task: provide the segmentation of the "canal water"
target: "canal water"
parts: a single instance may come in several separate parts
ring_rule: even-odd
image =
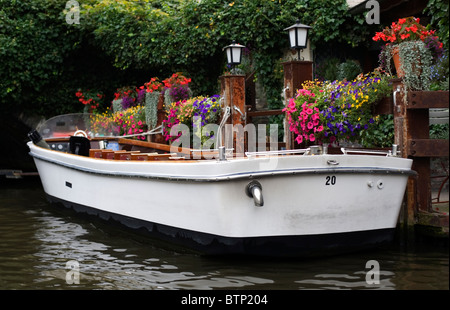
[[[322,258],[308,259],[240,259],[204,257],[154,242],[100,223],[81,218],[67,211],[56,209],[47,202],[38,177],[27,177],[26,180],[0,180],[0,290],[182,290],[231,290],[235,292],[254,292],[273,290],[443,290],[449,290],[449,265],[448,244],[438,244],[425,242],[409,247],[393,244],[374,250]]]

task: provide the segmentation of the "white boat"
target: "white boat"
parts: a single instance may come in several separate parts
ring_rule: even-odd
[[[155,143],[125,139],[97,138],[89,140],[90,156],[77,155],[77,144],[69,137],[45,138],[40,142],[39,136],[28,143],[48,199],[78,212],[96,216],[103,220],[117,222],[138,232],[208,255],[253,255],[290,257],[324,255],[373,247],[393,240],[408,177],[415,172],[411,171],[412,160],[397,157],[397,151],[366,153],[362,155],[343,148],[343,154],[328,154],[324,148],[316,147],[300,150],[247,153],[243,158],[200,159],[178,160],[182,154],[170,154],[160,161],[144,147],[155,148]],[[117,151],[117,144],[119,149],[126,148],[129,152]],[[44,139],[47,143],[46,147],[39,146]]]

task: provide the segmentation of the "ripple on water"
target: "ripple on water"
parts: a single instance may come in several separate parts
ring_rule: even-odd
[[[448,289],[448,253],[428,251],[412,252],[386,249],[327,258],[303,260],[272,260],[209,258],[159,247],[149,240],[144,241],[102,224],[85,220],[64,212],[55,211],[54,207],[47,204],[41,190],[31,189],[14,190],[12,194],[0,188],[0,277],[0,289],[92,289],[111,290],[115,289],[156,290],[178,290],[251,289],[296,290],[313,289],[336,290],[381,289]],[[380,263],[380,284],[367,285],[365,263],[374,259]],[[74,259],[79,265],[80,284],[67,284],[66,277],[70,271],[65,264]]]

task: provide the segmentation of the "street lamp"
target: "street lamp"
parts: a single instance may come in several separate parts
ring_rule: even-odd
[[[233,67],[234,68],[235,66],[240,64],[242,59],[242,51],[245,46],[238,44],[234,41],[229,45],[225,47],[224,47],[227,57],[227,64]]]
[[[308,35],[309,29],[313,28],[307,25],[301,24],[299,20],[297,20],[296,24],[293,25],[283,30],[288,31],[289,35],[290,43],[291,48],[297,49],[298,53],[298,60],[300,60],[300,51],[305,48],[306,48],[307,44]]]

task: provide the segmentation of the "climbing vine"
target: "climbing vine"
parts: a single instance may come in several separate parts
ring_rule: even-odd
[[[364,20],[364,12],[354,15],[349,11],[345,0],[322,1],[318,0],[155,0],[127,1],[123,0],[88,0],[78,1],[81,7],[80,24],[70,25],[66,24],[64,13],[66,0],[36,0],[24,1],[0,0],[0,86],[3,91],[0,95],[2,106],[17,106],[19,110],[25,106],[34,112],[46,109],[47,113],[66,112],[78,106],[74,97],[72,106],[66,94],[73,95],[75,89],[92,87],[103,90],[105,94],[120,86],[144,82],[148,76],[167,76],[173,72],[183,72],[192,78],[192,90],[194,95],[209,95],[218,92],[218,77],[225,72],[225,56],[222,48],[234,40],[246,46],[251,54],[251,68],[259,82],[264,86],[269,108],[281,108],[280,95],[283,81],[280,63],[288,46],[288,38],[284,29],[300,19],[302,23],[312,26],[310,41],[313,48],[318,50],[340,45],[363,48],[366,43],[370,43],[372,31]],[[432,15],[447,5],[435,0],[431,0],[428,9]],[[135,71],[147,73],[141,80]],[[93,64],[102,64],[105,68],[94,67]],[[109,74],[99,74],[97,68]],[[443,23],[448,25],[448,15]],[[88,63],[94,56],[96,61]],[[114,70],[108,68],[112,63]]]
[[[193,82],[193,90],[200,92],[212,92],[218,86],[216,81],[225,60],[222,48],[235,40],[249,48],[252,53],[253,66],[257,78],[265,88],[270,108],[279,108],[281,103],[280,96],[281,81],[277,76],[277,65],[288,45],[287,36],[284,29],[294,23],[300,15],[303,23],[312,25],[311,44],[316,47],[322,42],[329,43],[337,41],[356,46],[363,43],[366,39],[363,35],[365,27],[362,16],[353,16],[349,13],[345,0],[320,1],[308,0],[299,1],[291,0],[273,0],[269,1],[257,0],[205,0],[201,1],[193,0],[160,2],[151,0],[138,2],[128,1],[99,0],[83,5],[82,18],[81,23],[86,30],[94,34],[95,42],[108,54],[114,57],[116,66],[121,68],[138,67],[162,67],[169,71],[183,70],[193,76],[198,72],[203,74],[203,79],[195,75]],[[214,63],[218,66],[213,68],[210,63]]]

